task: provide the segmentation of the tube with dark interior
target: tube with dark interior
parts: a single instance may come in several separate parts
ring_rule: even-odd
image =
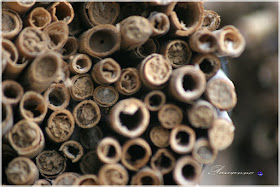
[[[176,160],[172,153],[166,149],[162,148],[164,149],[158,149],[156,153],[152,156],[150,163],[151,163],[151,168],[154,170],[156,170],[160,171],[162,175],[165,175],[169,173],[174,169],[176,162]]]
[[[215,12],[211,10],[204,10],[204,14],[203,12],[204,18],[203,23],[201,29],[204,30],[214,31],[219,27],[221,20],[220,16]]]
[[[90,75],[86,74],[79,74],[72,77],[71,78],[72,85],[71,86],[69,89],[71,96],[72,99],[76,100],[81,101],[93,95],[93,93],[94,87],[93,82]]]
[[[125,95],[132,95],[139,91],[141,86],[141,82],[138,71],[136,68],[129,67],[131,68],[127,68],[123,69],[122,70],[119,80],[115,83],[115,86],[119,93]]]
[[[24,24],[27,26],[35,27],[35,28],[43,30],[41,29],[43,29],[48,25],[51,23],[52,19],[50,14],[45,8],[41,7],[35,7],[24,19]]]
[[[21,18],[18,14],[18,13],[10,9],[2,9],[2,33],[1,33],[3,38],[11,40],[15,38],[22,29],[23,25]]]
[[[14,122],[13,117],[13,110],[11,105],[8,105],[4,103],[2,103],[2,120],[1,124],[2,132],[2,136],[3,136],[9,132],[13,126]]]
[[[105,107],[105,108],[113,106],[118,100],[119,98],[119,94],[115,87],[111,86],[99,86],[94,90],[93,94],[93,98],[96,103],[101,107]]]
[[[173,36],[182,37],[188,36],[196,31],[201,28],[204,19],[203,14],[204,10],[203,3],[201,2],[180,2],[172,4],[173,10],[169,16],[170,20],[171,29],[170,29]]]
[[[85,26],[90,28],[91,27],[102,24],[115,24],[119,16],[120,12],[120,7],[119,3],[115,2],[86,2],[81,6],[80,11],[80,16]]]
[[[35,157],[42,152],[45,146],[45,139],[42,131],[40,127],[35,123],[31,121],[27,120],[21,120],[15,124],[11,130],[8,134],[8,139],[10,144],[13,148],[18,154],[18,155],[26,157],[33,158]]]
[[[32,90],[36,91],[40,93],[44,92],[58,76],[60,71],[61,71],[61,61],[62,61],[60,57],[57,53],[51,52],[47,52],[35,58],[31,65],[29,66],[27,70],[24,74],[23,82],[22,83],[25,89],[28,90]]]
[[[66,167],[66,161],[67,159],[56,151],[54,150],[45,150],[36,157],[36,165],[39,171],[42,176],[48,179],[53,179],[65,171]]]
[[[225,149],[231,145],[234,139],[234,134],[235,128],[231,121],[228,120],[224,118],[218,118],[214,120],[214,121],[211,128],[208,131],[208,136],[211,147],[219,151]]]
[[[148,19],[140,16],[131,16],[118,23],[120,24],[121,42],[121,49],[127,50],[131,50],[143,44],[149,39],[153,32],[152,27],[152,25]]]
[[[217,113],[216,109],[213,105],[208,102],[204,100],[198,100],[190,107],[192,108],[187,109],[187,114],[190,124],[196,128],[203,128],[203,129],[211,127],[213,122],[217,117],[218,116]]]
[[[212,54],[196,54],[192,59],[191,64],[196,65],[198,65],[201,71],[205,74],[206,80],[208,80],[214,76],[218,71],[221,67],[221,63],[219,58],[216,55]]]
[[[98,185],[100,184],[99,180],[97,176],[93,174],[86,174],[88,175],[83,175],[78,177],[75,181],[73,185]]]
[[[177,125],[181,124],[181,123],[183,119],[183,113],[182,109],[177,106],[178,105],[170,104],[166,104],[159,110],[158,115],[158,119],[160,123],[164,128],[171,129],[175,127]]]
[[[22,16],[25,13],[34,5],[36,1],[35,0],[25,1],[19,0],[17,0],[13,2],[5,2],[2,4],[3,8],[11,9],[11,10],[15,11]]]
[[[19,156],[13,159],[9,164],[5,171],[8,179],[9,184],[16,185],[32,185],[35,181],[39,179],[39,174],[38,170],[36,166],[32,160],[28,158]]]
[[[169,90],[172,96],[176,98],[178,100],[182,102],[188,103],[192,103],[194,101],[193,100],[197,99],[202,95],[205,90],[206,86],[206,79],[204,73],[198,68],[194,66],[190,65],[186,65],[186,66],[173,70],[169,83]]]
[[[145,86],[151,89],[159,89],[165,86],[171,75],[172,71],[172,67],[170,63],[163,55],[154,53],[146,57],[141,63],[139,69],[139,74],[142,81]]]
[[[114,164],[120,161],[122,156],[122,151],[121,146],[118,141],[114,138],[110,137],[106,137],[101,140],[97,148],[97,155],[100,161],[107,164]]]
[[[194,130],[189,127],[185,125],[178,125],[171,130],[170,139],[170,146],[173,151],[180,154],[185,154],[191,152],[193,150],[196,138],[196,134],[195,134]]]
[[[86,73],[91,69],[92,65],[92,61],[88,55],[84,54],[79,54],[75,53],[75,55],[71,56],[69,60],[69,64],[70,70],[72,74],[81,74]]]
[[[208,164],[213,163],[216,158],[218,151],[212,147],[211,146],[209,142],[206,138],[201,138],[197,140],[194,146],[194,149],[192,153],[193,158],[199,162],[203,164]]]
[[[28,60],[19,60],[19,55],[17,47],[14,44],[14,43],[9,40],[5,39],[2,39],[2,67],[3,75],[2,75],[4,79],[13,79],[13,80],[17,79],[21,72],[22,72],[29,62]],[[4,68],[3,66],[4,64]]]
[[[189,64],[192,56],[192,52],[189,46],[186,42],[182,40],[176,39],[177,40],[172,40],[165,43],[161,46],[160,53],[168,59],[171,64],[173,68],[178,68],[183,66]]]
[[[120,101],[116,104],[114,106],[111,110],[109,117],[111,127],[115,131],[123,136],[130,138],[134,138],[139,136],[144,133],[144,132],[148,126],[150,121],[150,116],[149,112],[147,108],[141,100],[134,98],[128,98],[130,99],[125,99]]]
[[[98,174],[98,172],[103,165],[103,164],[99,159],[96,152],[96,149],[92,149],[94,150],[89,150],[82,158],[79,165],[81,170],[82,174]],[[100,178],[99,179],[100,181]]]
[[[73,55],[76,55],[78,50],[79,45],[78,44],[78,40],[77,38],[73,36],[69,36],[66,42],[59,52],[62,54],[62,59],[67,60]]]
[[[150,111],[159,111],[163,106],[166,102],[166,96],[162,91],[158,90],[154,90],[150,92],[145,96],[144,101],[145,104]]]
[[[75,14],[74,15],[74,10],[71,4],[71,3],[64,1],[60,1],[62,2],[54,2],[48,9],[48,10],[50,13],[53,21],[63,21],[67,24],[71,23],[74,18]]]
[[[224,56],[239,57],[241,54],[245,49],[246,42],[243,36],[238,29],[231,25],[227,25],[229,26],[225,26],[219,30],[214,31],[213,33],[217,36],[218,46],[219,46],[218,51],[218,55],[220,56]]]
[[[175,167],[173,171],[173,177],[175,181],[178,185],[192,185],[196,184],[199,180],[201,173],[201,165],[195,160],[190,156],[183,156],[177,161]]]
[[[208,101],[217,108],[221,110],[225,110],[227,111],[232,109],[236,106],[237,102],[237,96],[236,94],[234,85],[229,81],[222,78],[213,78],[207,82],[206,90],[205,91],[205,95]]]
[[[127,170],[120,164],[107,164],[103,166],[102,166],[98,173],[99,180],[101,185],[125,185],[128,183],[129,177]]]
[[[66,43],[68,39],[69,31],[68,25],[63,21],[56,21],[58,22],[53,22],[47,26],[45,27],[43,31],[46,36],[47,40],[47,48],[53,51],[57,51],[61,50]]]
[[[64,109],[60,109],[53,112],[50,116],[47,122],[47,126],[45,129],[46,133],[51,141],[58,143],[64,142],[70,138],[74,130],[75,126],[75,121],[70,111]]]
[[[105,58],[94,65],[92,71],[91,70],[91,75],[96,83],[101,84],[111,84],[117,81],[119,78],[121,74],[121,68],[120,66],[114,59],[110,58]]]
[[[124,143],[122,150],[122,156],[121,161],[124,166],[128,169],[132,171],[137,171],[141,168],[145,166],[148,162],[149,161],[152,154],[152,151],[150,146],[144,139],[140,138],[135,138],[137,139],[130,139]]]
[[[130,50],[128,54],[129,54],[129,57],[130,55],[132,59],[143,59],[150,55],[154,53],[157,53],[158,51],[159,44],[157,40],[155,39],[150,39],[146,41],[143,45],[139,46],[138,47],[133,49],[134,50]]]
[[[50,109],[55,111],[56,110],[64,109],[68,107],[70,100],[70,94],[68,88],[66,88],[64,84],[60,84],[52,83],[44,93],[44,98]]]
[[[213,33],[209,31],[205,30],[204,30],[197,31],[190,36],[189,43],[191,50],[199,53],[213,53],[217,51],[218,49],[218,40],[217,36]]]
[[[18,82],[11,80],[6,80],[2,82],[2,102],[6,104],[16,105],[21,99],[24,93],[24,91],[22,87]]]
[[[99,25],[92,28],[82,33],[79,39],[79,50],[81,53],[85,53],[93,57],[98,57],[102,58],[110,55],[117,51],[120,47],[121,39],[119,30],[115,26],[107,24],[103,24],[105,25]]]
[[[98,124],[101,118],[100,109],[98,105],[92,100],[85,100],[76,105],[72,112],[76,123],[80,128],[91,128]]]
[[[152,170],[151,168],[147,167],[144,168],[140,170],[134,175],[132,177],[131,181],[131,185],[163,185],[163,177],[161,173],[157,170]]]
[[[72,163],[75,163],[79,161],[82,157],[84,153],[84,151],[82,146],[79,142],[72,140],[70,140],[65,142],[60,146],[59,151],[62,151],[65,157],[66,157],[72,161]]]
[[[22,117],[23,118],[29,121],[31,121],[37,123],[41,123],[44,119],[47,113],[47,104],[42,95],[36,92],[32,91],[28,91],[26,92],[25,92],[20,102],[19,106],[19,110]]]
[[[99,126],[94,126],[94,127],[87,129],[81,129],[79,132],[80,142],[81,144],[85,149],[96,150],[97,147],[99,143],[102,139],[103,137],[103,133]]]
[[[160,126],[156,126],[151,129],[149,135],[150,139],[155,146],[160,147],[160,148],[169,146],[170,132],[169,130],[159,125]]]
[[[159,12],[152,12],[148,18],[152,25],[153,33],[151,37],[157,37],[165,34],[169,31],[170,27],[170,24],[168,16],[166,14]]]
[[[19,34],[15,42],[16,46],[21,57],[27,58],[28,59],[32,59],[45,53],[47,49],[48,38],[47,38],[46,34],[39,29],[32,27],[25,27]]]

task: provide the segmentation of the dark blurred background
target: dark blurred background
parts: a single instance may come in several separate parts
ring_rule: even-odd
[[[216,184],[241,185],[263,185],[267,184],[272,185],[278,184],[278,2],[240,2],[236,3],[228,2],[204,2],[205,8],[216,11],[221,17],[221,23],[220,28],[226,25],[233,25],[239,29],[246,39],[246,49],[240,57],[228,60],[229,74],[230,79],[234,82],[238,98],[238,102],[231,115],[234,124],[236,128],[235,133],[235,139],[232,145],[226,150],[219,152],[218,156],[215,162],[205,167],[201,179],[201,184],[205,184],[212,185]],[[254,175],[209,175],[210,168],[216,165],[226,166],[221,170],[224,172],[231,171],[254,172]],[[262,172],[263,176],[258,176],[257,172]]]

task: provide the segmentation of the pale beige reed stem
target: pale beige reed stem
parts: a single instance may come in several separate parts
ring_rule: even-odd
[[[120,143],[114,138],[110,137],[106,137],[101,140],[97,148],[97,153],[98,157],[103,163],[110,164],[114,164],[120,161],[122,156],[122,151]]]
[[[36,1],[35,0],[25,1],[19,0],[17,0],[13,2],[4,2],[3,4],[3,8],[5,8],[10,9],[15,11],[22,16],[23,15],[34,5]]]
[[[162,148],[163,149],[158,149],[156,153],[152,156],[150,163],[151,163],[151,167],[153,170],[157,170],[161,172],[162,175],[165,175],[169,173],[174,169],[176,162],[176,160],[174,156],[168,149]]]
[[[80,174],[72,172],[65,172],[56,177],[52,184],[53,185],[73,185],[80,176]]]
[[[120,164],[107,164],[103,166],[102,166],[98,173],[98,175],[100,182],[101,185],[125,185],[128,183],[129,177],[127,170]]]
[[[93,94],[93,98],[96,103],[101,107],[106,108],[113,106],[118,100],[119,98],[119,94],[115,87],[111,86],[99,86],[94,90]]]
[[[150,111],[158,111],[163,107],[166,102],[166,96],[162,91],[158,90],[154,90],[150,92],[145,96],[144,101],[145,104]]]
[[[181,123],[183,119],[183,113],[182,109],[177,106],[178,105],[170,104],[166,104],[159,110],[158,115],[158,119],[160,123],[164,128],[171,129],[175,127],[177,125],[181,124]]]
[[[65,24],[70,24],[74,18],[75,15],[74,10],[71,4],[71,3],[64,1],[60,1],[62,2],[54,2],[49,8],[48,6],[48,11],[50,12],[52,19],[52,21],[63,21],[67,23]]]
[[[36,7],[38,8],[34,8],[24,19],[24,22],[25,26],[31,26],[41,30],[45,28],[45,27],[51,23],[52,19],[50,14],[45,8],[41,7]]]
[[[150,139],[154,145],[161,148],[169,146],[170,132],[169,130],[161,126],[156,126],[154,127],[150,130],[150,131],[149,135]]]
[[[81,74],[86,73],[91,69],[92,65],[92,61],[88,55],[84,54],[79,54],[75,53],[74,55],[69,58],[69,64],[70,70],[72,74]]]
[[[11,129],[12,128],[14,123],[13,116],[13,111],[12,106],[4,103],[2,103],[2,121],[1,125],[2,131],[2,136],[6,135]]]
[[[16,81],[10,80],[6,80],[2,82],[2,101],[3,103],[8,104],[14,105],[18,104],[22,97],[24,93],[23,87],[18,83]]]
[[[74,185],[98,185],[100,184],[99,179],[96,175],[92,174],[86,174],[88,175],[83,175],[78,177],[73,184]]]
[[[192,153],[193,158],[199,162],[203,164],[209,164],[214,162],[218,153],[218,151],[210,145],[209,141],[205,138],[201,138],[197,140],[195,144],[194,149]]]
[[[167,15],[161,12],[152,12],[148,18],[151,23],[153,27],[153,33],[151,37],[158,37],[165,34],[169,31],[170,27],[170,24],[169,19]]]
[[[21,18],[18,14],[18,13],[10,9],[2,9],[2,36],[3,38],[11,40],[15,38],[22,29],[23,25]]]
[[[76,55],[79,47],[78,40],[76,37],[72,36],[68,36],[68,38],[66,42],[59,52],[62,54],[62,59],[67,60],[69,60],[71,56]]]
[[[163,185],[163,178],[162,174],[158,171],[157,170],[153,170],[150,168],[149,167],[145,167],[140,170],[134,175],[133,175],[130,183],[132,184],[130,185]]]
[[[219,15],[215,12],[211,10],[204,10],[203,16],[204,16],[203,24],[202,25],[201,29],[204,30],[214,31],[219,27],[221,20],[220,15]]]
[[[90,75],[86,74],[78,74],[72,77],[71,78],[71,84],[72,82],[70,89],[69,87],[70,94],[72,99],[79,101],[81,101],[88,98],[93,95],[94,88],[94,84]]]
[[[196,52],[205,54],[206,53],[213,53],[217,51],[219,46],[218,45],[218,40],[217,36],[213,33],[209,31],[205,30],[199,30],[201,31],[197,31],[190,36],[189,43],[191,49]]]

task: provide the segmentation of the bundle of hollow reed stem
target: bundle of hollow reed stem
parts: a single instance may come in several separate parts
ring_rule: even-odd
[[[108,185],[175,184],[198,184],[203,164],[208,164],[214,161],[218,152],[227,148],[232,143],[234,136],[234,126],[227,112],[233,109],[237,102],[237,98],[234,85],[221,70],[220,56],[238,57],[243,51],[245,46],[244,38],[234,26],[227,26],[217,30],[220,23],[220,15],[210,10],[204,10],[203,2],[172,2],[168,3],[154,2],[131,3],[101,2],[51,2],[18,1],[2,3],[2,104],[3,176],[3,183],[20,185],[29,184],[77,185],[94,184]]]

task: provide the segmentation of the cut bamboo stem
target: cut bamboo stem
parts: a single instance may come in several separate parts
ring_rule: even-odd
[[[119,94],[115,87],[109,86],[99,86],[94,90],[93,94],[93,98],[96,103],[101,107],[105,107],[105,108],[113,106],[118,100],[119,98]]]
[[[47,26],[45,27],[43,31],[47,38],[47,46],[50,50],[54,51],[58,51],[61,50],[66,43],[68,39],[69,29],[67,23],[63,21],[56,21],[58,22],[53,22]]]
[[[97,176],[92,174],[86,174],[88,175],[83,175],[78,177],[75,181],[73,185],[100,185],[100,184],[99,180]]]
[[[91,73],[92,78],[93,76],[94,81],[98,83],[99,84],[111,84],[117,81],[119,78],[121,74],[121,69],[120,65],[113,59],[111,58],[108,58],[104,59],[94,65],[92,70]]]
[[[125,50],[131,50],[143,44],[149,39],[153,32],[151,23],[148,19],[140,16],[131,16],[118,23],[120,24],[121,42],[121,48]]]
[[[189,127],[185,125],[178,125],[172,129],[170,136],[170,145],[171,149],[177,153],[181,154],[185,154],[191,152],[193,150],[196,138],[196,134],[195,134],[194,130]]]
[[[230,146],[232,144],[234,137],[234,132],[235,128],[233,124],[231,122],[224,118],[217,118],[213,123],[212,127],[208,130],[208,135],[210,144],[214,149],[219,150],[217,151],[223,150]]]
[[[172,67],[169,61],[162,55],[154,53],[154,54],[147,56],[141,63],[139,69],[139,74],[142,81],[145,86],[149,88],[154,89],[163,87],[170,77],[172,72]]]
[[[185,157],[181,157],[177,162],[173,171],[173,177],[176,183],[180,185],[192,185],[196,184],[199,180],[201,172],[201,168],[200,164],[191,157],[189,156],[183,156]]]
[[[110,55],[119,50],[120,46],[121,39],[119,30],[115,26],[107,24],[102,25],[104,24],[97,26],[82,33],[79,39],[79,50],[81,53],[85,53],[93,57],[98,57],[102,58]]]
[[[24,91],[21,85],[15,81],[11,80],[6,80],[2,82],[2,102],[6,104],[14,105],[18,104],[22,97],[24,93]]]
[[[51,185],[51,182],[45,179],[39,179],[35,181],[33,185],[41,186],[44,185]]]
[[[71,4],[71,3],[64,1],[60,1],[62,2],[54,2],[48,9],[51,15],[53,21],[63,21],[67,23],[65,24],[70,24],[74,18],[75,14],[74,15],[74,10]]]
[[[38,168],[41,175],[49,179],[53,179],[54,178],[65,171],[66,167],[66,158],[60,155],[57,151],[53,150],[46,150],[44,151],[36,157],[36,162],[37,168]]]
[[[170,24],[168,16],[166,14],[159,12],[152,12],[148,18],[151,23],[153,27],[153,33],[151,37],[157,37],[165,34],[169,31],[170,27]]]
[[[173,97],[174,97],[178,100],[186,103],[190,103],[194,101],[193,100],[197,99],[202,95],[205,90],[206,86],[206,79],[203,72],[198,68],[194,66],[190,65],[185,66],[177,69],[172,72],[172,75],[169,82],[169,90]]]
[[[155,170],[155,171],[148,167],[145,167],[139,171],[133,176],[132,177],[131,181],[131,185],[163,185],[163,177],[161,173],[159,171]]]
[[[85,54],[76,54],[72,56],[71,56],[69,61],[69,65],[71,73],[76,74],[81,74],[86,73],[90,70],[92,66],[92,62],[90,58],[90,57]]]
[[[128,98],[130,99],[125,99],[118,102],[111,110],[109,118],[112,129],[118,133],[126,137],[132,138],[140,136],[145,131],[148,126],[150,119],[150,115],[148,110],[142,101],[138,99],[134,98]]]
[[[150,146],[144,139],[140,138],[135,138],[137,139],[131,139],[124,143],[126,144],[123,145],[122,154],[123,152],[121,161],[124,166],[128,169],[133,171],[137,171],[141,168],[145,166],[148,162],[149,161],[152,154],[151,148]]]
[[[161,148],[163,147],[167,147],[169,145],[170,131],[167,129],[161,126],[156,126],[152,128],[149,134],[150,138],[150,139],[154,145]]]
[[[47,104],[42,95],[36,92],[32,91],[28,91],[27,93],[26,91],[22,98],[19,105],[19,109],[20,113],[23,118],[33,122],[40,123],[42,122],[46,115],[47,111]]]
[[[48,136],[53,142],[60,143],[65,141],[69,139],[72,134],[74,130],[75,124],[74,118],[69,110],[61,109],[53,112],[50,116],[47,123],[47,127],[45,129]]]
[[[72,172],[65,172],[56,177],[56,179],[54,180],[52,185],[73,185],[76,181],[79,178],[80,174]]]
[[[59,151],[62,151],[65,157],[66,157],[72,161],[72,163],[75,163],[79,161],[82,157],[84,153],[84,151],[82,146],[79,142],[72,140],[70,140],[65,142],[60,146]]]
[[[126,69],[122,69],[121,75],[119,79],[115,84],[116,89],[122,94],[125,95],[132,95],[139,91],[141,86],[141,81],[139,75],[138,70],[134,68],[124,68]]]
[[[201,2],[180,2],[172,4],[172,8],[173,10],[170,15],[171,32],[173,32],[173,35],[179,37],[184,37],[189,35],[193,33],[197,30],[200,29],[203,23],[203,10],[204,12],[203,3]]]
[[[19,34],[15,42],[16,45],[20,56],[28,59],[32,59],[45,53],[48,48],[47,46],[48,40],[46,34],[39,29],[32,27],[25,27]]]
[[[177,106],[173,104],[165,104],[160,110],[158,113],[158,119],[160,123],[164,128],[171,129],[175,127],[177,125],[181,124],[181,123],[183,119],[183,114],[182,109]]]
[[[183,66],[189,64],[192,56],[192,52],[189,46],[186,42],[182,40],[176,39],[177,40],[172,40],[168,42],[167,42],[161,46],[160,53],[167,58],[170,62],[173,68],[178,68]]]
[[[129,55],[131,55],[133,59],[143,59],[150,55],[154,53],[157,53],[158,51],[158,45],[159,45],[157,41],[155,40],[157,39],[150,39],[146,41],[143,45],[139,46],[138,47],[133,49],[134,50],[129,51]]]
[[[23,15],[34,5],[36,1],[35,0],[25,1],[19,0],[14,1],[16,2],[4,2],[3,4],[3,8],[5,8],[10,9],[15,11],[22,16]]]
[[[48,108],[49,108],[54,111],[67,108],[69,104],[70,100],[70,95],[69,91],[65,86],[64,84],[56,84],[54,83],[49,86],[49,87],[44,93],[44,98],[47,104],[48,104]]]
[[[85,100],[76,105],[73,111],[73,115],[77,125],[81,128],[91,128],[98,124],[101,118],[100,109],[99,107],[94,101],[90,100]]]
[[[72,85],[69,90],[71,95],[72,99],[76,100],[81,101],[93,95],[94,85],[92,80],[90,76],[91,75],[85,74],[80,74],[73,76],[71,79]]]
[[[151,162],[151,167],[153,170],[157,170],[161,172],[162,175],[165,175],[169,173],[174,169],[176,162],[176,160],[172,153],[170,152],[166,149],[158,149],[156,153],[155,153],[151,159],[150,164]]]
[[[204,10],[203,16],[204,16],[203,24],[202,25],[201,29],[204,30],[214,31],[219,27],[221,20],[220,16],[215,12],[211,10]]]
[[[204,100],[198,100],[192,107],[187,110],[187,114],[189,122],[196,128],[203,128],[203,129],[211,127],[213,122],[217,117],[217,112],[214,106],[208,102]]]
[[[217,36],[213,33],[209,31],[205,30],[199,30],[201,31],[197,31],[190,36],[189,43],[191,50],[199,53],[213,53],[217,51],[218,49],[218,40]]]
[[[212,54],[197,54],[192,58],[191,63],[191,64],[196,65],[198,65],[201,71],[205,74],[206,80],[208,80],[214,76],[218,72],[221,67],[221,63],[219,58],[216,55]]]
[[[208,164],[213,163],[216,158],[218,152],[217,151],[217,150],[212,147],[211,146],[209,142],[206,138],[201,138],[197,140],[195,144],[194,149],[192,153],[193,158],[197,160],[199,162],[203,164]]]
[[[62,55],[62,59],[67,60],[73,55],[76,55],[78,50],[79,45],[78,44],[78,39],[76,37],[70,36],[69,36],[64,46],[62,47],[64,48],[61,48],[60,52]]]
[[[8,166],[6,170],[6,173],[8,180],[9,183],[15,185],[32,185],[35,181],[39,179],[39,174],[38,170],[36,166],[31,159],[24,157],[17,157],[11,161]]]
[[[6,135],[11,129],[12,128],[14,123],[13,116],[13,110],[11,105],[8,105],[4,103],[2,103],[2,121],[1,125],[2,131],[2,136]]]
[[[102,166],[98,173],[98,175],[100,182],[101,185],[126,185],[128,182],[129,178],[127,170],[120,164],[105,164],[107,165]]]
[[[32,90],[36,91],[40,93],[44,92],[51,84],[53,82],[57,79],[61,70],[61,64],[62,62],[60,57],[57,53],[51,52],[47,52],[35,58],[31,65],[29,66],[27,70],[24,74],[24,77],[22,81],[23,85],[24,86],[26,90]]]
[[[42,131],[40,127],[35,123],[31,121],[25,120],[21,120],[15,124],[11,130],[8,134],[8,139],[10,144],[17,153],[21,156],[30,157],[28,158],[33,158],[35,157],[43,151],[45,144],[45,139]]]
[[[22,21],[20,17],[17,12],[14,11],[10,9],[2,9],[2,36],[3,38],[11,40],[15,38],[22,29],[23,25]],[[3,4],[3,5],[8,3],[7,2]]]
[[[34,27],[38,29],[43,29],[48,25],[51,23],[52,19],[50,14],[45,8],[41,7],[36,7],[23,19],[25,19],[24,22],[26,26],[29,26]]]
[[[120,161],[122,156],[122,151],[121,147],[119,143],[116,139],[109,137],[105,137],[107,138],[102,139],[99,144],[97,148],[97,153],[98,157],[103,163],[110,164],[114,164]]]
[[[144,101],[145,104],[150,111],[158,111],[163,107],[166,102],[166,96],[162,91],[158,90],[154,90],[150,92],[145,96]]]

